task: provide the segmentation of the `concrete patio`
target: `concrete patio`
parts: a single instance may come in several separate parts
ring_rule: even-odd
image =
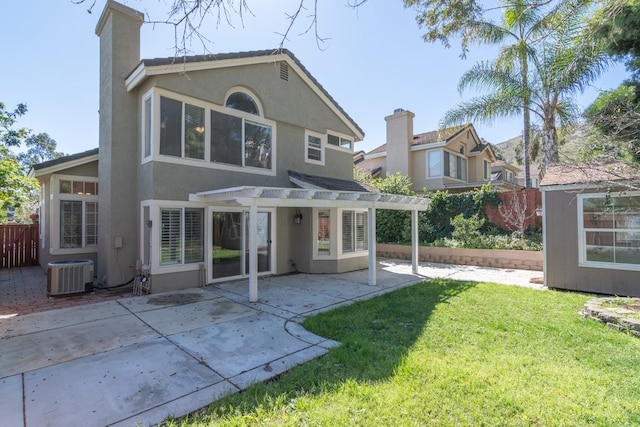
[[[248,280],[174,292],[106,301],[0,319],[0,410],[3,426],[26,426],[146,425],[158,423],[170,415],[184,415],[228,394],[242,390],[254,383],[272,378],[295,366],[325,354],[330,348],[340,344],[307,332],[298,323],[307,316],[382,294],[435,277],[494,282],[539,288],[530,279],[541,276],[539,271],[507,270],[440,264],[420,264],[418,275],[411,275],[411,264],[400,261],[384,259],[378,262],[378,286],[369,286],[367,270],[342,274],[312,275],[300,274],[259,279],[259,303],[248,303]]]

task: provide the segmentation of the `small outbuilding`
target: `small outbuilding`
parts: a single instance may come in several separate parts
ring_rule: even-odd
[[[551,288],[624,296],[640,296],[640,169],[620,162],[610,164],[560,165],[550,167],[541,182],[543,209],[544,268],[545,284]]]

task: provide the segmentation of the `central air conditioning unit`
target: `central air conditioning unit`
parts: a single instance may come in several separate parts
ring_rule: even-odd
[[[58,261],[49,263],[47,273],[47,295],[59,295],[85,292],[85,284],[93,282],[94,268],[94,264],[92,260],[73,260],[69,261]]]

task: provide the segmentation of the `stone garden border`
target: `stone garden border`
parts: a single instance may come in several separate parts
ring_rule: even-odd
[[[630,318],[624,316],[637,313],[636,312],[622,307],[602,307],[603,303],[619,299],[622,297],[605,297],[588,301],[580,312],[582,316],[598,321],[613,329],[628,333],[640,338],[640,319]],[[628,299],[640,304],[640,299],[636,298],[623,298]]]

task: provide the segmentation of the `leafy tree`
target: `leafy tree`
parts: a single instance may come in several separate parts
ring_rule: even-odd
[[[19,147],[30,131],[24,128],[15,128],[18,118],[26,113],[27,109],[26,104],[20,104],[12,111],[6,109],[4,103],[0,102],[0,221],[6,221],[6,212],[8,207],[18,208],[31,201],[37,192],[38,186],[37,181],[26,176],[22,167],[14,154],[10,151],[10,147]]]
[[[609,53],[625,60],[627,67],[633,74],[633,78],[637,90],[640,79],[640,25],[640,0],[608,0],[593,16],[590,21],[589,35],[594,35],[606,41]]]
[[[17,119],[27,112],[27,108],[26,104],[20,104],[12,111],[7,110],[4,103],[0,101],[0,143],[7,147],[15,147],[20,146],[21,142],[28,135],[29,130],[25,128],[14,129]]]
[[[615,89],[602,93],[585,111],[584,115],[595,130],[593,135],[582,154],[583,160],[593,160],[608,161],[629,157],[630,161],[640,162],[640,105],[636,100],[636,88],[630,84],[624,84]]]
[[[628,71],[632,73],[630,78],[615,90],[603,92],[587,109],[584,115],[596,131],[584,153],[587,159],[611,160],[620,157],[640,163],[640,25],[640,0],[608,0],[602,8],[592,17],[588,31],[606,44],[608,52],[617,58],[625,61]]]
[[[18,154],[17,159],[23,167],[26,172],[34,165],[42,162],[59,158],[64,156],[64,153],[56,151],[57,145],[56,141],[46,133],[28,135],[24,142],[26,147],[28,148],[26,152]]]
[[[10,207],[17,208],[31,201],[35,192],[37,195],[38,184],[36,180],[28,177],[24,174],[22,167],[6,146],[0,146],[0,220],[6,220],[6,210]]]

